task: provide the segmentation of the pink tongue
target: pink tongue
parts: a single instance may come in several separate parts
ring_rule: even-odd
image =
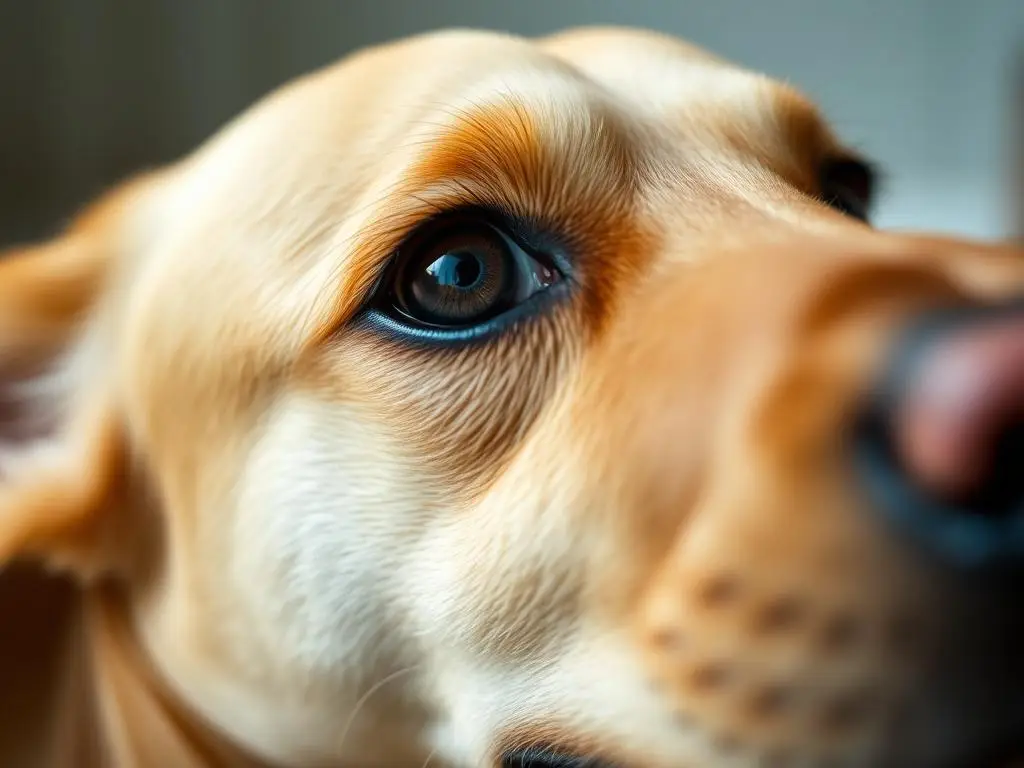
[[[997,443],[1007,430],[1024,423],[1024,314],[1016,313],[1005,317],[982,322],[938,340],[928,347],[902,397],[896,417],[896,444],[905,468],[919,486],[941,498],[958,499],[979,492],[994,473]]]

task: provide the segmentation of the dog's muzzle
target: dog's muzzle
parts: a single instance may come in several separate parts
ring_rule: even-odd
[[[908,549],[929,564],[945,587],[937,592],[935,613],[949,616],[940,640],[947,653],[937,669],[942,680],[931,699],[950,703],[921,736],[942,743],[942,718],[950,720],[960,735],[935,756],[936,764],[967,768],[1003,767],[1024,754],[1024,300],[994,306],[958,308],[932,312],[915,320],[896,343],[869,407],[857,443],[860,477],[885,525],[907,543]]]
[[[875,495],[880,510],[932,556],[953,567],[981,571],[1024,572],[1024,301],[998,306],[960,308],[935,312],[917,320],[897,345],[868,415],[860,449],[866,481]]]

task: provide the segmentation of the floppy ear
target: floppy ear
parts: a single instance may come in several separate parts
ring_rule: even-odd
[[[116,193],[84,212],[62,236],[43,244],[0,252],[0,567],[12,558],[27,557],[51,566],[66,567],[85,578],[111,567],[111,517],[118,509],[124,485],[126,462],[124,440],[111,397],[111,388],[100,374],[112,361],[94,361],[98,345],[91,342],[96,312],[113,265],[124,193]]]

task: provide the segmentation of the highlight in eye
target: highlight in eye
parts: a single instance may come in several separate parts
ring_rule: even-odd
[[[534,252],[520,244],[507,229],[480,216],[469,214],[455,214],[426,223],[397,250],[393,267],[378,290],[383,293],[382,307],[396,323],[415,329],[458,330],[480,326],[504,315],[562,280],[564,276],[551,255]]]

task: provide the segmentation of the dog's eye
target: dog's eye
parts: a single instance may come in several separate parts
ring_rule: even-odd
[[[449,221],[438,227],[431,227],[400,250],[391,293],[394,308],[407,319],[421,325],[437,328],[462,328],[483,323],[515,307],[561,279],[561,273],[541,256],[531,255],[505,232],[485,221],[465,218]]]
[[[875,179],[873,170],[865,163],[859,160],[846,158],[829,161],[821,168],[820,175],[821,196],[827,204],[852,217],[866,222],[869,217],[869,209],[872,201]]]

